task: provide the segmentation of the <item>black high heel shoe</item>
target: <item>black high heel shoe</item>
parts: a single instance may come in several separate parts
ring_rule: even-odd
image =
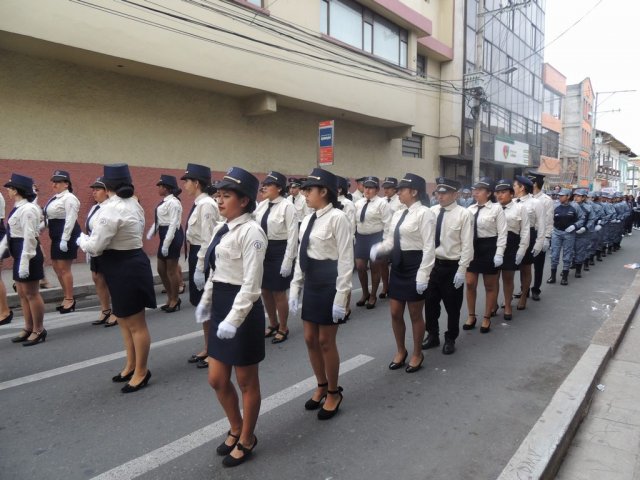
[[[18,343],[25,342],[31,334],[32,333],[31,331],[27,331],[23,329],[22,332],[24,333],[23,335],[19,335],[11,339],[12,344],[13,343]]]
[[[257,435],[256,437],[254,433],[254,444],[249,448],[246,447],[239,442],[235,446],[243,453],[243,457],[235,458],[229,454],[225,456],[222,462],[223,466],[228,467],[234,467],[239,465],[243,463],[251,457],[252,452],[256,446],[258,442]]]
[[[323,400],[326,398],[327,394],[325,393],[317,401],[312,398],[308,400],[307,401],[304,406],[306,410],[315,410],[319,408]],[[328,386],[328,382],[326,382],[322,384],[318,384],[318,388],[323,388]]]
[[[47,334],[47,330],[43,329],[40,333],[37,334],[36,338],[35,338],[31,340],[27,340],[21,345],[24,347],[32,346],[37,344],[41,342],[45,342]]]
[[[216,453],[221,456],[225,456],[230,454],[237,444],[239,440],[239,435],[233,435],[230,429],[227,433],[227,437],[231,437],[235,440],[232,445],[226,445],[226,438],[216,449]]]
[[[91,323],[93,325],[100,325],[105,324],[110,317],[111,315],[111,309],[106,309],[108,310],[102,310],[103,317],[102,318]]]
[[[356,301],[356,306],[360,307],[364,306],[368,304],[369,296],[366,296],[368,297],[362,299],[357,302]]]
[[[477,322],[477,318],[476,314],[468,314],[469,317],[473,317],[473,322],[471,323],[467,323],[463,324],[462,328],[467,331],[475,328]]]
[[[372,304],[369,300],[366,303],[366,309],[374,309],[376,306],[377,300],[375,296],[371,297],[368,299],[370,300],[373,298],[374,300]]]
[[[76,300],[74,299],[64,299],[67,300],[73,300],[73,302],[71,306],[67,308],[61,305],[58,311],[59,311],[60,314],[66,314],[72,312],[74,312],[76,307]]]
[[[419,364],[415,366],[408,364],[405,370],[408,373],[414,373],[421,369],[425,358],[423,353]]]
[[[0,325],[5,325],[11,323],[11,322],[13,318],[13,312],[11,309],[9,313],[4,319],[0,320]]]
[[[405,364],[408,355],[408,351],[406,350],[405,349],[405,354],[400,362],[396,362],[392,361],[389,365],[388,368],[391,370],[396,370],[402,368]]]
[[[497,313],[499,309],[499,307],[500,306],[496,305],[494,310],[491,311],[491,317],[493,317],[497,316]]]
[[[318,412],[317,416],[319,420],[326,420],[330,419],[335,416],[339,409],[341,403],[343,399],[343,393],[342,395],[343,388],[338,386],[338,390],[334,391],[327,391],[328,394],[339,395],[340,399],[336,406],[334,410],[326,410],[323,406]]]
[[[144,378],[139,384],[134,386],[129,383],[127,383],[122,387],[121,392],[124,393],[132,393],[137,391],[147,386],[148,382],[151,377],[151,373],[148,369],[147,373]]]
[[[132,377],[134,372],[134,369],[124,376],[119,373],[115,376],[111,378],[114,383],[120,383],[129,381]]]
[[[483,318],[489,320],[489,324],[487,327],[483,326],[480,327],[480,333],[484,334],[489,332],[491,327],[491,317],[489,316],[483,316]]]
[[[176,304],[172,307],[167,305],[168,306],[164,309],[165,313],[173,313],[180,310],[181,308],[181,299],[179,298]]]

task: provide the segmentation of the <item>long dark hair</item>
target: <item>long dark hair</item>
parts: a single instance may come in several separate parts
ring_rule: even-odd
[[[117,180],[115,181],[105,180],[105,185],[108,190],[112,191],[119,197],[124,199],[131,198],[134,194],[134,186],[127,181]]]

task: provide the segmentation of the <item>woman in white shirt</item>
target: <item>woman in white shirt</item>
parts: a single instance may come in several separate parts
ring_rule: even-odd
[[[507,226],[505,216],[500,205],[493,203],[494,198],[493,194],[494,184],[492,180],[483,176],[473,187],[473,196],[476,203],[467,208],[474,217],[474,257],[467,270],[466,277],[466,294],[469,318],[463,326],[464,331],[475,328],[476,322],[476,316],[475,312],[478,277],[482,274],[486,295],[485,312],[480,329],[480,333],[489,333],[492,315],[494,315],[498,292],[498,273],[503,261],[507,237]]]
[[[221,215],[226,218],[226,222],[217,226],[206,252],[205,263],[210,272],[201,300],[196,310],[197,321],[209,319],[211,323],[208,347],[208,380],[226,414],[230,428],[225,440],[216,449],[217,454],[223,456],[223,465],[229,467],[238,466],[249,458],[258,442],[254,432],[259,414],[261,399],[258,368],[265,355],[264,334],[265,323],[264,310],[260,297],[260,292],[267,239],[260,225],[252,218],[259,184],[258,179],[244,169],[232,167],[217,185],[220,195],[218,202]],[[241,392],[241,400],[231,380],[233,369]]]
[[[73,291],[73,277],[71,267],[73,260],[77,258],[77,251],[78,247],[76,241],[81,232],[80,227],[77,221],[80,203],[76,196],[72,194],[73,190],[69,172],[61,170],[56,170],[51,178],[52,186],[55,195],[49,199],[43,210],[44,211],[45,225],[48,229],[51,242],[51,249],[50,256],[53,268],[57,276],[63,291],[64,299],[61,305],[57,309],[62,315],[74,311],[76,303]]]
[[[8,258],[10,255],[8,251],[3,256],[1,251],[0,253],[0,325],[9,324],[13,318],[13,311],[9,308],[7,298],[6,289],[1,276],[2,268],[2,262],[3,258]],[[0,242],[2,242],[6,235],[6,228],[4,223],[5,207],[5,200],[0,192]]]
[[[9,198],[14,201],[14,207],[8,217],[6,235],[0,247],[0,258],[7,247],[13,259],[13,277],[20,300],[25,325],[20,334],[12,339],[12,343],[21,343],[25,346],[32,346],[45,341],[47,336],[47,330],[43,327],[44,313],[44,303],[39,291],[39,281],[44,277],[43,256],[40,248],[38,236],[40,217],[40,208],[33,204],[35,197],[33,190],[33,180],[29,177],[13,173],[9,182],[4,185],[7,189]]]
[[[261,287],[263,301],[268,317],[269,324],[265,333],[265,337],[273,337],[271,341],[274,344],[284,342],[289,336],[288,322],[289,311],[287,295],[292,277],[293,269],[293,264],[297,254],[298,240],[298,223],[295,206],[285,199],[287,178],[279,172],[270,171],[263,181],[261,190],[264,200],[257,206],[254,216],[267,236],[268,242],[264,263],[264,270]]]
[[[90,237],[82,233],[78,241],[80,248],[87,253],[96,258],[97,268],[104,276],[111,296],[113,314],[117,317],[126,349],[126,362],[124,368],[111,380],[116,383],[128,382],[120,389],[124,393],[132,393],[144,388],[150,380],[151,373],[147,365],[150,346],[150,337],[146,322],[145,308],[156,308],[156,303],[152,272],[149,259],[142,249],[144,229],[144,211],[134,196],[134,189],[128,166],[124,164],[104,165],[104,173],[103,177],[109,199],[103,203],[96,219]]]
[[[340,360],[336,342],[338,325],[345,322],[353,268],[353,241],[349,222],[337,199],[337,177],[330,172],[316,167],[303,183],[308,205],[316,211],[303,220],[300,232],[301,239],[299,253],[291,288],[289,304],[293,315],[297,311],[301,294],[303,292],[301,317],[303,321],[305,341],[310,361],[318,386],[313,395],[305,404],[305,410],[318,410],[318,419],[325,420],[332,418],[337,413],[343,397],[338,381]]]
[[[178,196],[181,191],[178,187],[176,177],[169,175],[161,175],[160,180],[155,184],[158,188],[158,194],[164,199],[156,206],[153,224],[146,235],[149,241],[157,232],[160,239],[157,254],[157,270],[167,294],[167,303],[160,308],[167,313],[173,313],[180,309],[181,301],[179,294],[179,289],[181,281],[178,268],[178,263],[182,247],[184,243],[184,233],[181,225],[182,215],[182,205]]]

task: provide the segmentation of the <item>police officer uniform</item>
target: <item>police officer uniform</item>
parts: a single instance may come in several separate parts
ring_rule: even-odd
[[[531,288],[533,300],[539,300],[541,289],[546,253],[550,247],[554,221],[554,215],[555,203],[548,195],[543,192],[542,187],[544,183],[545,175],[535,171],[530,171],[525,174],[536,186],[540,191],[533,193],[533,197],[542,203],[544,214],[544,227],[545,237],[542,252],[535,256],[533,264],[534,266],[533,287]]]
[[[253,220],[251,213],[245,213],[236,218],[216,226],[211,240],[206,251],[205,264],[210,271],[200,303],[210,314],[211,323],[209,332],[208,349],[209,356],[227,365],[244,366],[256,364],[265,358],[264,336],[265,318],[260,289],[263,275],[263,268],[267,243],[267,238],[259,223]],[[250,173],[240,167],[232,167],[217,185],[219,190],[233,190],[249,198],[251,202],[255,202],[260,181]],[[231,338],[220,339],[218,331],[222,323],[236,332]]]
[[[79,243],[82,250],[96,258],[97,268],[104,276],[111,296],[113,314],[117,317],[129,317],[147,308],[156,308],[156,303],[152,272],[149,259],[142,249],[144,226],[144,212],[137,199],[133,198],[133,188],[128,166],[124,164],[104,165],[103,180],[109,191],[117,193],[101,204],[100,209],[94,218],[91,236],[81,235]]]
[[[606,225],[604,237],[604,243],[605,241],[604,250],[607,252],[602,256],[606,256],[606,253],[610,254],[612,253],[616,222],[617,222],[617,216],[616,211],[612,203],[611,204],[612,195],[604,191],[601,197],[605,200],[603,205],[606,216]]]
[[[423,349],[433,348],[440,344],[439,333],[440,302],[443,302],[448,318],[448,329],[445,333],[445,344],[443,348],[443,353],[450,354],[454,352],[454,343],[459,334],[459,326],[460,312],[463,300],[463,290],[464,278],[468,267],[474,255],[473,244],[473,217],[469,210],[460,206],[455,201],[446,206],[435,205],[430,208],[436,218],[436,223],[434,235],[435,255],[435,262],[429,278],[428,286],[425,292],[425,313],[427,337],[422,345]],[[436,180],[436,193],[457,192],[460,188],[460,182],[439,176]]]
[[[5,213],[6,206],[4,198],[0,192],[0,242],[3,240],[6,234],[6,228],[4,223]]]
[[[388,226],[391,216],[389,205],[385,199],[376,196],[372,199],[362,198],[355,202],[356,210],[356,230],[355,259],[368,259],[370,255],[370,250],[373,245],[382,241],[384,232]],[[379,178],[372,176],[364,178],[364,187],[372,187],[379,188]]]
[[[554,209],[554,227],[552,236],[551,251],[551,275],[546,283],[555,283],[556,279],[557,269],[559,264],[561,249],[563,257],[563,265],[561,285],[567,285],[569,269],[573,262],[576,231],[582,227],[584,222],[583,216],[579,210],[569,202],[561,203]],[[564,196],[569,197],[572,192],[568,189],[562,189],[559,193],[560,197]]]
[[[364,195],[362,191],[356,187],[355,191],[351,193],[354,204],[358,201],[364,198]],[[366,178],[367,177],[359,177],[361,178],[356,178],[356,184],[362,184]]]
[[[346,197],[343,193],[338,195],[338,200],[343,206],[343,211],[347,216],[349,220],[352,235],[353,235],[355,239],[356,225],[356,208],[354,202]],[[348,179],[344,177],[337,177],[339,189],[342,189],[342,192],[348,192]]]
[[[585,201],[588,193],[586,189],[576,189],[574,192],[574,199],[577,195],[582,198],[582,202],[574,201],[575,205],[582,211],[584,225],[576,231],[575,250],[574,255],[575,277],[580,279],[582,270],[586,260],[586,270],[589,267],[588,262],[589,250],[591,243],[591,236],[594,231],[595,225],[595,217],[591,205]]]
[[[596,254],[600,262],[601,260],[601,252],[600,248],[602,236],[602,223],[604,215],[604,210],[601,204],[597,200],[597,192],[590,191],[592,192],[588,192],[588,202],[591,207],[595,224],[591,236],[591,240],[589,248],[589,257],[588,262],[585,262],[585,270],[589,270],[589,265],[595,265],[595,260]]]
[[[400,201],[397,194],[398,186],[398,182],[397,178],[393,177],[385,177],[381,185],[383,189],[389,188],[393,188],[396,193],[390,196],[385,196],[384,199],[387,203],[392,216],[396,211],[406,208]]]
[[[77,251],[78,247],[76,241],[82,231],[77,221],[80,203],[77,197],[70,190],[66,190],[53,196],[47,203],[43,210],[44,212],[45,223],[48,228],[51,241],[51,251],[50,258],[53,260],[72,260],[77,258]],[[51,178],[51,182],[71,182],[69,173],[61,170],[56,170]],[[67,250],[63,251],[60,246],[61,241],[65,241],[67,245]]]
[[[499,269],[509,271],[515,271],[519,269],[519,265],[524,258],[529,247],[529,240],[531,231],[529,218],[529,214],[523,203],[512,200],[506,205],[501,205],[504,213],[507,226],[507,240],[504,252],[503,263]],[[511,190],[513,193],[513,188],[512,183],[504,179],[500,179],[496,184],[495,191]],[[516,261],[520,258],[520,262]]]
[[[44,278],[43,257],[39,242],[38,231],[40,216],[40,208],[28,200],[34,198],[33,191],[33,179],[13,172],[10,181],[3,186],[15,188],[23,198],[15,204],[7,219],[6,235],[8,252],[14,260],[13,265],[13,281],[18,282],[27,282],[38,281]]]
[[[467,208],[473,204],[474,203],[474,199],[470,196],[472,192],[468,188],[464,188],[459,192],[464,196],[459,197],[457,201],[459,205],[465,208]],[[467,198],[463,195],[469,195]]]
[[[308,215],[312,213],[312,209],[308,208],[306,201],[306,197],[300,192],[296,195],[290,195],[287,199],[294,205],[298,224]],[[302,184],[302,179],[295,178],[291,178],[289,181],[289,186],[300,188]]]
[[[288,291],[292,277],[294,261],[297,255],[298,241],[298,224],[295,206],[286,200],[282,195],[272,200],[264,199],[258,206],[254,214],[254,218],[261,226],[268,239],[264,262],[264,271],[261,285],[262,289],[274,291]],[[284,193],[286,186],[286,177],[278,172],[270,171],[262,183],[263,185],[276,184]],[[283,277],[283,272],[288,274]]]
[[[534,252],[538,257],[543,251],[545,242],[546,226],[546,213],[542,202],[529,193],[516,199],[515,202],[521,205],[526,212],[529,220],[529,245],[522,263],[524,265],[529,265],[534,264]],[[524,186],[532,189],[533,185],[531,180],[524,176],[516,176],[514,179]]]
[[[178,259],[184,242],[184,233],[181,225],[182,215],[182,202],[173,194],[179,191],[176,178],[169,175],[161,175],[160,179],[155,186],[165,186],[170,193],[164,197],[162,201],[156,206],[154,218],[154,223],[152,227],[152,235],[158,233],[160,239],[157,252],[158,259]]]
[[[85,223],[85,230],[86,234],[90,236],[95,224],[96,215],[101,207],[101,203],[95,203],[90,209],[87,216]],[[100,188],[107,190],[102,176],[96,179],[90,186],[91,189]],[[87,254],[90,259],[90,271],[94,272],[98,272],[96,261],[94,257]]]

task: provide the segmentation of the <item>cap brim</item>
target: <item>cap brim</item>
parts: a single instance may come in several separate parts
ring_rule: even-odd
[[[60,176],[55,176],[51,177],[50,181],[55,182],[68,182],[70,181],[69,178]]]
[[[366,187],[380,188],[379,187],[379,185],[377,183],[369,181],[366,181],[362,184]]]
[[[106,188],[105,184],[101,183],[94,183],[89,186],[91,188],[99,188],[106,189]]]
[[[453,188],[442,186],[436,188],[436,192],[439,193],[443,193],[453,192],[457,191]]]
[[[218,190],[231,190],[242,191],[242,190],[239,184],[230,180],[224,179],[222,179],[215,185]]]

